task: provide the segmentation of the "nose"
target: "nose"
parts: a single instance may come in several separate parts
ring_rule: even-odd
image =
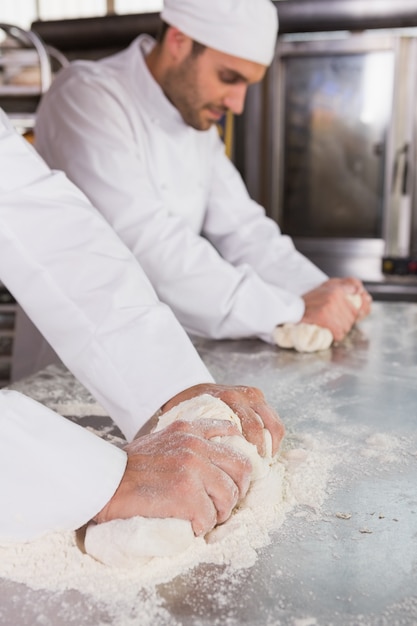
[[[244,104],[246,96],[247,90],[247,84],[241,85],[234,85],[224,99],[224,105],[234,114],[238,115],[242,113],[244,108]]]

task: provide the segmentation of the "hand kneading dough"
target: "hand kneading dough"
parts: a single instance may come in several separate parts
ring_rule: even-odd
[[[228,420],[235,424],[240,432],[242,432],[241,423],[237,415],[233,412],[231,408],[221,400],[207,394],[205,394],[181,403],[166,413],[160,416],[158,423],[154,431],[159,431],[175,421],[179,419],[186,421],[194,421],[197,419],[215,419]],[[258,455],[256,446],[247,441],[245,438],[238,436],[214,437],[213,440],[229,445],[250,459],[252,466],[252,480],[256,479],[264,473],[265,458],[270,459],[272,452],[272,440],[268,429],[263,430],[266,452],[266,456],[263,458]]]
[[[299,352],[314,352],[328,349],[333,342],[333,336],[330,330],[313,324],[300,323],[296,324],[289,323],[276,327],[273,332],[273,336],[274,340],[279,347],[290,349],[292,348]],[[356,309],[360,309],[362,302],[362,297],[358,294],[346,294],[347,299],[354,305]]]
[[[143,564],[155,557],[172,556],[188,548],[195,539],[191,523],[184,520],[171,518],[163,519],[138,517],[125,520],[115,520],[100,524],[91,523],[87,528],[85,539],[85,549],[88,554],[106,565],[118,567],[132,567]],[[252,464],[252,482],[244,502],[239,504],[239,508],[243,508],[267,497],[273,487],[270,471],[272,444],[270,433],[264,428],[264,436],[267,453],[265,457],[260,457],[255,446],[241,436],[215,437],[214,440],[230,446],[249,458]],[[225,402],[206,394],[181,403],[160,417],[155,431],[161,430],[176,420],[193,421],[197,419],[222,419],[234,422],[241,433],[240,420]],[[227,532],[231,532],[233,525],[227,522],[221,526],[221,532],[216,536],[216,529],[207,535],[207,540],[211,542],[219,540]],[[281,498],[281,492],[278,488],[277,497]]]

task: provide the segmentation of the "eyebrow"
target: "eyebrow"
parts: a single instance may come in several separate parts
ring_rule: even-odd
[[[219,73],[224,72],[230,74],[234,79],[239,80],[243,82],[248,84],[249,83],[249,79],[236,70],[224,66],[219,69]]]

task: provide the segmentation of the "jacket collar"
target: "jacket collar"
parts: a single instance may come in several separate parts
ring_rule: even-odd
[[[148,35],[141,35],[133,41],[128,50],[130,61],[129,65],[131,72],[131,83],[133,86],[135,97],[140,103],[141,108],[145,111],[150,120],[157,126],[167,129],[170,133],[181,132],[185,130],[192,130],[184,121],[178,110],[172,105],[163,92],[160,86],[153,77],[146,64],[145,58],[155,46],[156,42],[153,38]]]

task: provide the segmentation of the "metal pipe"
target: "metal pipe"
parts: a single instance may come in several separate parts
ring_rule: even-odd
[[[280,23],[279,28],[280,34],[306,32],[335,31],[339,30],[358,31],[370,29],[387,28],[412,27],[417,26],[417,0],[337,0],[279,0],[274,2],[277,8]]]
[[[18,41],[27,47],[33,47],[38,55],[40,74],[40,89],[41,93],[45,93],[50,87],[52,80],[52,75],[50,62],[48,54],[43,42],[36,33],[30,31],[26,31],[19,27],[14,25],[0,23],[0,29],[7,33],[12,38]]]
[[[63,52],[68,50],[81,49],[89,50],[106,47],[125,47],[139,34],[145,33],[155,36],[160,28],[159,12],[133,15],[114,15],[91,18],[84,18],[63,20],[37,21],[32,24],[31,29],[37,33],[45,42]]]
[[[357,31],[368,29],[408,27],[417,26],[417,0],[337,0],[275,0],[280,24],[279,29],[280,35],[288,33],[344,30]],[[44,41],[62,51],[77,49],[90,49],[108,47],[123,47],[129,44],[138,34],[145,33],[155,36],[159,30],[160,20],[158,12],[130,15],[109,15],[100,17],[44,21],[34,21],[32,28]]]

